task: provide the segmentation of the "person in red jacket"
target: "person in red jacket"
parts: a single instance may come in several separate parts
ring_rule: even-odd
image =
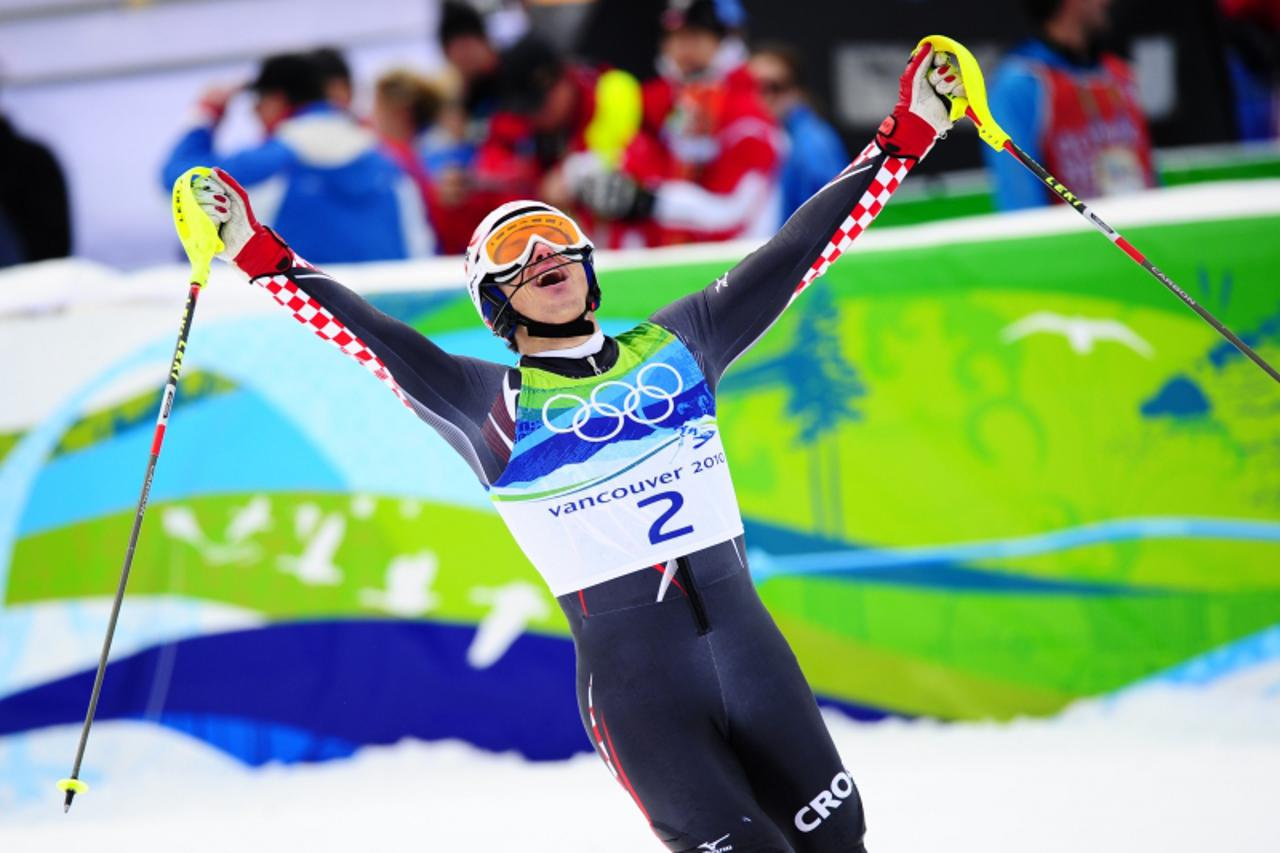
[[[572,208],[605,245],[618,246],[615,232],[597,222],[589,207],[575,204],[574,190],[585,163],[592,174],[598,172],[593,163],[616,164],[626,160],[628,147],[638,131],[642,113],[641,85],[627,73],[569,62],[549,46],[534,37],[527,37],[502,54],[499,108],[490,121],[488,136],[473,159],[471,179],[493,206],[522,197],[535,196],[561,207]]]
[[[579,198],[601,218],[645,222],[646,243],[661,244],[767,236],[780,225],[780,193],[778,179],[783,143],[779,128],[761,100],[749,69],[745,47],[730,29],[739,22],[727,19],[722,5],[710,0],[673,0],[662,17],[664,33],[659,60],[660,76],[644,83],[644,124],[615,172],[581,178],[574,188]]]
[[[583,134],[595,111],[594,89],[598,75],[595,70],[569,63],[550,46],[535,37],[526,37],[502,54],[500,92],[497,110],[491,120],[488,136],[479,149],[473,164],[475,178],[480,184],[502,190],[510,199],[540,194],[542,182],[567,154],[584,147]]]

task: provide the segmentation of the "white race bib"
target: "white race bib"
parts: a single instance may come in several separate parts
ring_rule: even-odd
[[[522,382],[516,415],[516,438],[509,464],[489,492],[515,539],[557,596],[568,593],[740,536],[743,528],[715,417],[714,398],[691,352],[667,330],[648,322],[618,337],[619,361],[605,375],[573,379],[534,368],[521,368]]]

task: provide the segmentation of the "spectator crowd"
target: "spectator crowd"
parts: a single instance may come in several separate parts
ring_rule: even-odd
[[[491,40],[485,19],[469,4],[443,3],[438,39],[449,72],[430,78],[408,68],[391,69],[376,79],[371,113],[363,117],[352,112],[353,77],[341,54],[331,48],[268,57],[247,87],[207,89],[161,172],[166,188],[191,165],[221,165],[255,194],[256,205],[302,254],[317,263],[391,259],[463,252],[472,231],[488,210],[516,198],[539,198],[573,211],[603,247],[651,246],[771,235],[796,206],[848,164],[839,136],[804,102],[796,54],[783,46],[765,47],[752,59],[744,40],[741,9],[734,0],[672,0],[662,12],[657,75],[643,81],[621,70],[576,61],[530,33],[501,48]],[[252,93],[264,140],[249,149],[228,153],[216,145],[217,129],[231,98],[240,90]]]
[[[191,165],[220,165],[252,191],[258,211],[316,264],[463,253],[473,229],[488,210],[516,198],[538,198],[574,212],[603,248],[637,247],[768,236],[805,200],[848,164],[845,143],[806,93],[801,50],[778,42],[748,42],[741,0],[594,0],[595,20],[612,25],[613,61],[639,51],[651,73],[639,75],[579,58],[513,23],[523,7],[511,0],[484,17],[470,2],[443,0],[436,35],[447,69],[432,76],[405,67],[386,70],[371,85],[355,79],[341,51],[323,48],[266,57],[249,83],[205,89],[160,171],[163,192]],[[991,108],[1018,143],[1079,195],[1093,197],[1157,186],[1158,173],[1133,67],[1108,49],[1113,0],[1020,0],[1033,32],[988,70]],[[67,255],[72,245],[67,183],[52,150],[0,117],[0,266]],[[1224,29],[1225,94],[1240,140],[1268,140],[1280,136],[1280,0],[1206,0]],[[1056,197],[1013,160],[985,149],[996,209],[1008,210],[1052,203]],[[249,148],[231,152],[217,137],[229,104],[242,94],[251,97],[263,139]],[[356,93],[372,92],[367,113],[358,112]],[[658,32],[654,46],[641,23]]]

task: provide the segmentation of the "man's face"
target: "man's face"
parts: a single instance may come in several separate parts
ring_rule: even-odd
[[[683,27],[666,35],[662,43],[662,53],[673,62],[684,79],[693,77],[709,69],[720,47],[720,38],[711,31],[694,27]]]
[[[570,262],[546,244],[537,243],[530,261],[518,279],[509,284],[500,285],[511,301],[512,308],[527,318],[544,323],[563,323],[575,320],[582,315],[586,302],[589,286],[585,268],[581,262]],[[525,283],[517,288],[520,281]]]
[[[533,126],[540,132],[549,133],[567,129],[573,116],[577,98],[575,87],[567,74],[563,74],[551,87],[544,97],[541,105],[532,115]]]
[[[389,96],[382,91],[375,94],[372,118],[374,127],[378,134],[387,139],[399,142],[411,142],[413,137],[413,127],[408,108],[401,100]]]
[[[472,35],[461,35],[450,39],[443,49],[446,60],[457,70],[463,81],[469,83],[494,71],[498,63],[498,56],[488,41],[480,36]]]
[[[335,107],[344,110],[350,110],[354,97],[351,82],[339,77],[328,79],[324,87],[326,100]]]
[[[1107,33],[1110,29],[1110,8],[1113,0],[1067,0],[1063,7],[1070,7],[1070,11],[1076,18],[1089,36],[1094,37]]]
[[[271,133],[291,112],[288,100],[282,92],[261,92],[255,102],[254,111],[266,132]]]
[[[749,68],[755,80],[761,100],[773,116],[780,119],[784,117],[795,102],[797,93],[795,82],[791,79],[789,67],[775,55],[761,52],[750,59]]]

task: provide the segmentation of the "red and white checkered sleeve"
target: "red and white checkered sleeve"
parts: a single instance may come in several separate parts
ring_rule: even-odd
[[[393,393],[416,416],[437,431],[469,465],[483,484],[501,470],[481,431],[510,368],[503,365],[446,352],[413,327],[382,312],[358,294],[297,256],[277,237],[265,230],[256,252],[237,255],[237,265],[249,276],[250,282],[263,288],[301,324],[360,364]]]
[[[884,158],[872,179],[844,220],[839,224],[797,284],[793,299],[824,273],[874,220],[903,181],[917,160],[888,155]],[[835,180],[838,181],[855,172],[869,161],[873,161],[883,153],[873,141]]]
[[[653,320],[676,333],[699,357],[707,376],[713,383],[777,321],[797,296],[827,271],[879,214],[918,160],[889,153],[873,140],[852,163],[797,210],[774,237],[704,289],[670,305],[653,315]]]
[[[361,364],[394,393],[403,404],[412,409],[409,398],[378,355],[356,334],[333,313],[307,292],[290,276],[282,274],[254,277],[251,282],[265,288],[277,302],[289,310],[295,319],[312,330],[318,337],[331,343]],[[324,275],[295,254],[293,264],[315,275]]]

